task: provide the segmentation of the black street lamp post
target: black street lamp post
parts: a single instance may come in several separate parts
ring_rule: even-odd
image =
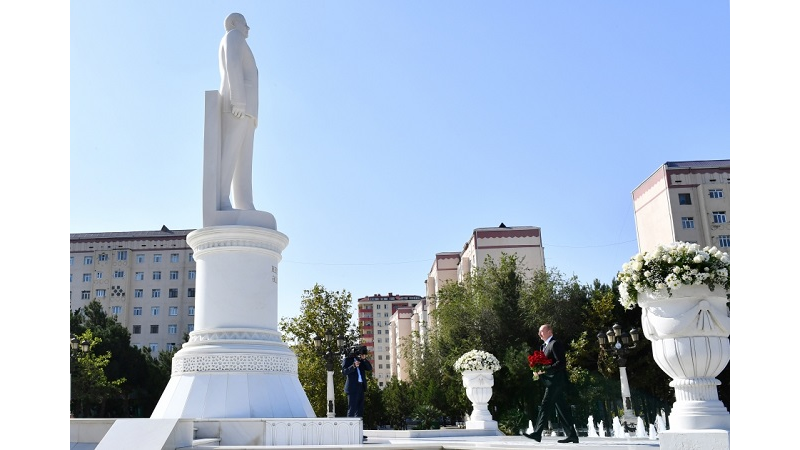
[[[315,351],[326,361],[327,379],[327,417],[331,418],[335,417],[334,393],[334,385],[333,381],[334,369],[334,363],[340,351],[345,345],[345,337],[341,335],[337,336],[335,342],[331,332],[327,329],[323,338],[316,336],[313,338]]]
[[[598,333],[597,337],[599,346],[603,349],[614,354],[620,373],[621,389],[624,414],[623,412],[622,424],[627,432],[634,430],[637,422],[637,417],[633,410],[630,389],[626,370],[627,356],[630,350],[636,347],[639,341],[640,331],[636,328],[631,329],[630,332],[623,331],[619,324],[614,324],[612,328],[607,331]]]
[[[87,353],[90,348],[90,342],[87,340],[80,341],[73,333],[70,337],[70,405],[71,403],[72,397],[71,393],[72,389],[72,362],[74,359],[77,351],[79,350],[83,353]],[[72,418],[73,414],[70,407],[70,418]]]

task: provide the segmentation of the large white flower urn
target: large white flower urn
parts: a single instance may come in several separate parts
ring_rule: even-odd
[[[730,414],[718,397],[717,388],[721,383],[716,377],[724,370],[730,360],[730,318],[727,295],[725,289],[717,288],[712,292],[706,285],[685,285],[672,289],[671,297],[666,290],[641,292],[637,301],[642,310],[643,335],[652,342],[652,353],[657,364],[673,379],[669,385],[675,389],[676,400],[669,417],[671,431],[703,430],[730,430]]]
[[[470,418],[465,425],[467,429],[498,429],[497,422],[493,420],[488,408],[488,403],[492,396],[492,389],[494,382],[493,372],[490,370],[466,370],[462,372],[462,381],[465,388],[468,399],[472,402],[473,408]]]

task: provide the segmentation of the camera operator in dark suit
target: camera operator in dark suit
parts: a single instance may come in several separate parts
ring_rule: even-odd
[[[367,387],[366,371],[372,371],[371,363],[366,359],[367,351],[366,345],[351,349],[347,354],[342,365],[342,373],[346,377],[345,386],[345,393],[348,399],[348,406],[347,417],[363,417],[365,399],[365,395]]]

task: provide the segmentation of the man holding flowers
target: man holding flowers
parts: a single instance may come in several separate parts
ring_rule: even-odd
[[[522,433],[529,438],[541,442],[542,433],[554,411],[558,411],[558,417],[567,438],[557,441],[561,443],[578,443],[579,439],[570,408],[566,401],[565,390],[569,382],[566,370],[566,352],[564,344],[555,338],[550,324],[542,324],[539,329],[539,336],[544,341],[542,351],[546,359],[550,360],[550,365],[541,364],[545,359],[538,358],[532,366],[534,370],[534,380],[538,375],[546,387],[532,434]]]

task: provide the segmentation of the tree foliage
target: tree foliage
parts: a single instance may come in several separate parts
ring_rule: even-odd
[[[91,335],[91,350],[85,354],[78,350],[71,350],[71,411],[77,417],[149,417],[152,412],[169,380],[171,369],[171,359],[175,352],[161,352],[155,357],[151,356],[149,349],[139,349],[131,345],[129,331],[118,322],[115,316],[109,316],[98,301],[93,301],[84,307],[70,312],[70,332],[81,340],[84,336]]]
[[[346,416],[347,400],[344,391],[344,378],[341,372],[341,349],[337,348],[336,336],[345,336],[345,348],[351,347],[358,342],[359,335],[356,327],[352,320],[353,314],[351,310],[352,296],[348,291],[329,291],[317,283],[313,288],[305,291],[301,300],[300,315],[293,318],[282,318],[279,325],[284,341],[293,349],[298,359],[298,377],[315,412],[318,417],[325,417],[327,413],[327,373],[324,355],[329,353],[333,359],[334,401],[336,416]],[[313,343],[314,337],[324,337],[326,333],[333,337],[332,341],[322,342],[322,350],[317,350]],[[371,407],[369,391],[365,403],[365,411]]]

